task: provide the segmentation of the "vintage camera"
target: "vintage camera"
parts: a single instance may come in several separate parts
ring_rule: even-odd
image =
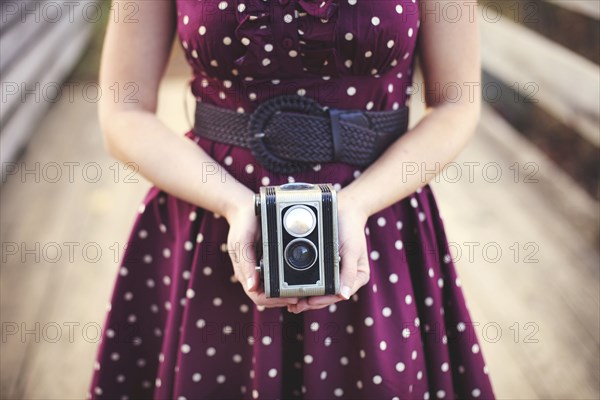
[[[262,244],[262,258],[258,267],[267,297],[302,297],[332,294],[339,294],[339,263],[337,205],[336,192],[330,184],[288,183],[280,186],[260,187],[260,193],[255,194],[255,209],[261,220]]]

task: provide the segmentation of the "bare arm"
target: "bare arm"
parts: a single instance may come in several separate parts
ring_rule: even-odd
[[[420,29],[420,53],[427,94],[427,114],[419,124],[400,138],[372,165],[351,184],[342,191],[341,196],[349,199],[368,215],[372,215],[409,195],[433,179],[434,175],[431,171],[441,171],[445,165],[453,160],[466,145],[474,132],[480,110],[479,84],[480,80],[479,34],[476,20],[469,20],[469,9],[464,3],[458,2],[462,9],[462,18],[452,23],[441,18],[437,23],[431,14],[423,17]],[[457,84],[463,95],[456,101],[452,99],[456,93],[451,90],[441,90],[448,84]],[[408,164],[416,166],[419,171],[415,174],[402,174]],[[445,0],[422,0],[422,5],[434,10],[433,3]],[[471,97],[469,91],[474,91],[475,95]],[[379,193],[376,197],[370,193]]]
[[[342,285],[341,296],[318,296],[301,300],[298,304],[288,306],[289,310],[297,313],[312,309],[319,309],[349,297],[369,281],[370,273],[364,229],[368,217],[406,197],[435,177],[431,170],[439,172],[449,162],[453,160],[464,147],[474,132],[480,109],[479,94],[470,99],[466,89],[480,81],[479,34],[476,21],[469,21],[469,8],[459,1],[463,17],[460,21],[452,22],[441,20],[437,22],[431,14],[423,18],[420,28],[420,53],[428,95],[426,99],[428,112],[418,125],[400,138],[374,163],[349,185],[340,191],[338,197],[340,241],[340,253],[342,257],[341,279]],[[448,83],[459,84],[464,95],[457,101],[453,101],[454,92],[441,90]],[[403,167],[408,164],[416,165],[419,173],[402,176]],[[434,9],[433,3],[445,0],[421,0],[421,6],[429,2],[428,9]],[[426,180],[422,176],[422,171],[427,171]]]
[[[192,141],[169,130],[156,116],[158,88],[166,67],[173,41],[176,21],[174,1],[138,1],[139,11],[136,16],[137,22],[110,21],[104,47],[101,66],[100,84],[105,94],[110,92],[109,86],[116,84],[121,88],[128,83],[133,83],[138,87],[137,102],[114,101],[110,96],[104,96],[100,103],[100,121],[106,145],[112,155],[123,162],[131,162],[137,165],[141,174],[159,188],[191,203],[225,216],[240,204],[245,202],[252,203],[252,192],[228,174],[213,174],[201,176],[209,162],[217,168],[222,168]],[[224,183],[222,176],[228,177]]]
[[[192,141],[168,130],[155,116],[158,88],[170,54],[175,28],[175,2],[171,0],[138,0],[139,10],[136,23],[111,22],[108,29],[102,60],[100,84],[106,94],[115,82],[122,89],[127,82],[138,85],[138,103],[114,102],[107,97],[102,98],[100,106],[100,120],[107,147],[113,156],[122,161],[136,163],[141,173],[156,186],[175,196],[203,208],[223,215],[229,223],[228,244],[235,274],[249,297],[257,304],[269,307],[279,307],[298,302],[297,298],[281,299],[267,299],[258,286],[258,276],[255,270],[256,261],[252,246],[246,251],[240,251],[246,244],[254,242],[258,227],[254,213],[253,192],[228,174],[214,173],[202,175],[209,163],[218,169],[223,168]]]

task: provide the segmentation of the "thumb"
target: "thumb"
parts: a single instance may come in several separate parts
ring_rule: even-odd
[[[352,293],[352,289],[354,286],[357,274],[358,262],[358,255],[348,250],[345,254],[341,254],[341,263],[340,284],[341,288],[340,290],[340,294],[344,299],[348,300]]]
[[[368,256],[366,247],[363,252],[361,250],[361,254],[358,258],[357,265],[357,272],[356,276],[355,285],[353,288],[353,291],[357,291],[361,287],[368,283],[370,279],[370,268]]]
[[[243,248],[241,252],[240,263],[239,263],[241,271],[245,280],[243,283],[248,291],[252,291],[256,290],[259,277],[256,269],[257,263],[256,259],[255,242],[252,237],[248,237],[244,242]]]

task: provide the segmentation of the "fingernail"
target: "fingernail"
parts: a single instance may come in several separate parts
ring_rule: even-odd
[[[250,290],[251,290],[254,285],[254,279],[255,278],[251,277],[247,279],[247,289]]]
[[[344,285],[341,290],[341,295],[347,300],[350,298],[351,290],[349,286]]]

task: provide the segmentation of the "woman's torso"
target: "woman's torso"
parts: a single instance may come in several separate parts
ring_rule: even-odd
[[[198,100],[243,112],[250,112],[262,101],[278,95],[295,93],[313,98],[325,106],[348,109],[389,110],[403,107],[408,100],[419,25],[418,3],[414,0],[177,0],[178,35],[194,74],[192,90]]]

